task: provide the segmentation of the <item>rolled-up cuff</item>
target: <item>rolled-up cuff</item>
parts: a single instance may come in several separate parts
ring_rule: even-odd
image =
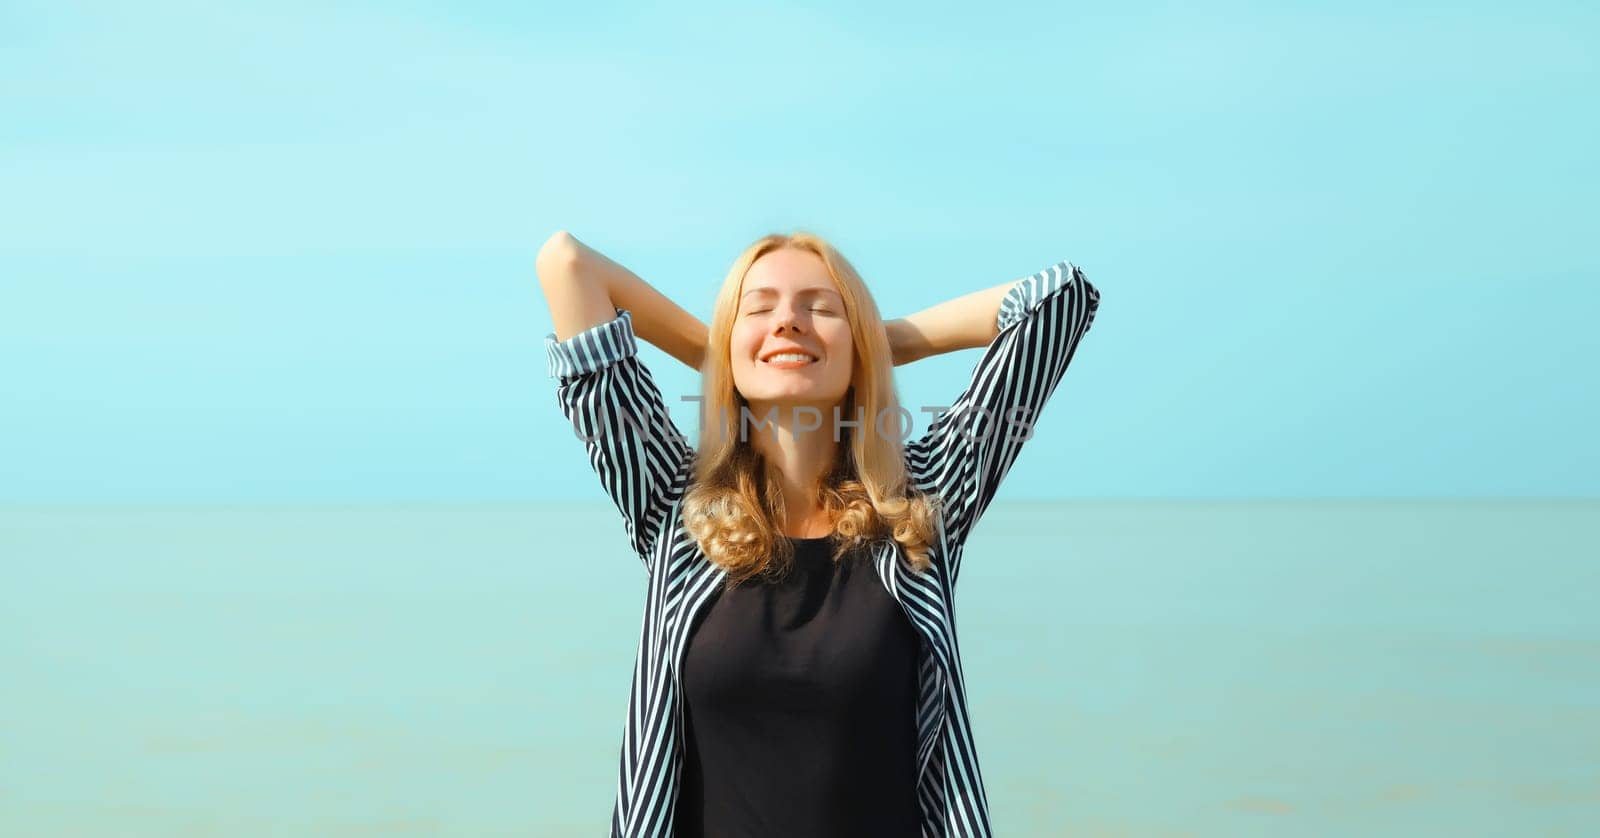
[[[557,339],[554,333],[547,334],[545,340],[549,377],[557,379],[581,375],[596,371],[636,354],[638,349],[629,310],[614,307],[617,315],[614,319],[598,324],[563,341]]]
[[[1002,301],[997,318],[997,327],[1002,331],[1022,319],[1049,297],[1076,283],[1087,284],[1080,269],[1069,261],[1063,261],[1032,275],[1018,280],[1008,291]]]

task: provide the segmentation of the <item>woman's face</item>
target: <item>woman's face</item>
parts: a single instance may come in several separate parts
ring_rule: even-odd
[[[851,382],[854,359],[853,341],[843,302],[820,256],[808,251],[782,247],[763,255],[751,266],[742,283],[730,346],[735,387],[753,406],[782,405],[811,405],[821,410],[825,420],[831,418],[831,408],[841,402]]]

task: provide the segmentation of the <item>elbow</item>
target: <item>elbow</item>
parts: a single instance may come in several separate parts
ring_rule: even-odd
[[[576,269],[581,257],[582,246],[575,237],[565,230],[559,230],[553,234],[543,243],[536,257],[536,272],[542,285],[548,286],[550,283],[569,279],[576,274]]]

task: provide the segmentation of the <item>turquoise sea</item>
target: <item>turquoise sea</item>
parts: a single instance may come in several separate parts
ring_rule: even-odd
[[[1578,836],[1600,832],[1600,501],[1006,502],[991,509],[969,548],[957,599],[976,740],[1000,836]],[[613,510],[606,503],[305,507],[5,507],[0,520],[0,836],[597,836],[605,833],[645,580]]]

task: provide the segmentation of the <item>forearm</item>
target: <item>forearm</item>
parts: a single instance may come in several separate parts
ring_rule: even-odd
[[[895,365],[899,365],[946,352],[987,346],[998,334],[997,322],[1001,303],[1014,282],[1006,282],[943,302],[903,318],[886,322]]]
[[[625,267],[566,233],[557,233],[540,253],[540,277],[550,301],[558,339],[564,339],[590,325],[615,316],[613,306],[631,312],[635,336],[656,346],[674,358],[697,370],[701,368],[709,331],[704,323]]]

